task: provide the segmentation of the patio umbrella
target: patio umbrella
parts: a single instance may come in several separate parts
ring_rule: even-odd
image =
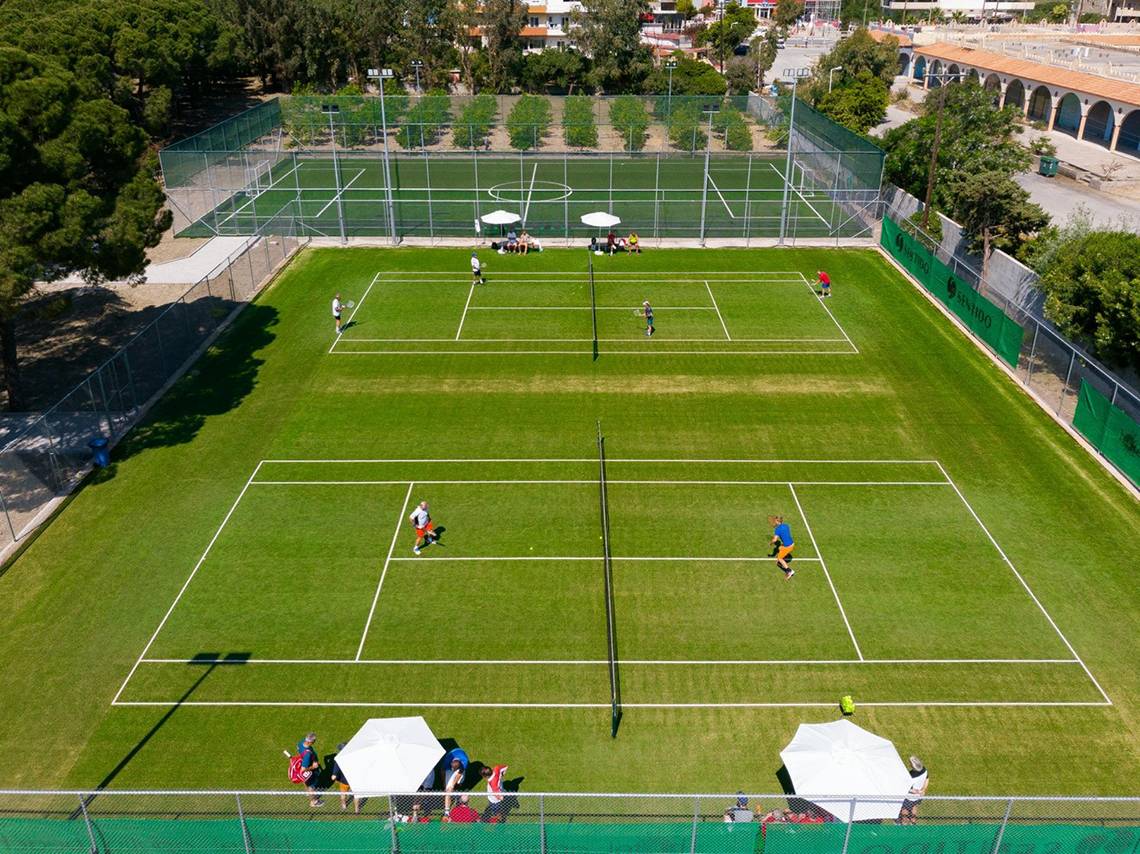
[[[599,211],[586,214],[581,217],[581,222],[586,225],[601,228],[609,228],[620,223],[621,219],[618,217],[603,211]]]
[[[801,724],[792,740],[780,754],[797,794],[845,822],[897,817],[912,779],[891,741],[864,730],[844,718],[835,722],[820,724]],[[878,800],[856,800],[853,811],[851,799],[858,796],[872,797]],[[840,796],[836,797],[813,797],[813,793]]]
[[[337,755],[337,762],[354,791],[376,793],[408,793],[416,791],[427,775],[441,759],[445,752],[422,716],[369,719]]]
[[[484,223],[495,225],[502,225],[515,223],[521,221],[521,216],[517,214],[500,209],[491,212],[482,216],[481,219]]]

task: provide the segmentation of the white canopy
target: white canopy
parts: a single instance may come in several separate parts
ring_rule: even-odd
[[[336,759],[350,786],[355,792],[389,793],[393,792],[408,793],[416,791],[427,775],[444,755],[445,751],[433,734],[422,716],[368,720],[337,755]]]
[[[495,225],[502,225],[515,223],[520,221],[521,217],[517,214],[500,209],[491,212],[480,217],[484,223]]]
[[[581,217],[581,222],[586,225],[601,228],[608,228],[620,223],[621,219],[618,217],[603,211],[599,211],[586,214]]]
[[[896,818],[911,784],[911,777],[891,741],[864,730],[845,718],[834,722],[821,724],[801,724],[792,740],[780,754],[797,794],[829,812],[842,822]],[[857,800],[852,812],[851,796],[867,796],[878,800]],[[842,795],[847,797],[813,797],[813,793]]]

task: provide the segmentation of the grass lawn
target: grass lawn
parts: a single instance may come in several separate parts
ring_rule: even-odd
[[[527,791],[778,791],[779,752],[801,722],[835,720],[843,693],[860,704],[854,720],[926,760],[934,794],[1137,794],[1140,775],[1140,596],[1133,574],[1140,561],[1137,502],[876,252],[849,250],[660,250],[637,257],[596,257],[593,295],[580,249],[513,258],[486,253],[488,284],[472,287],[464,249],[324,249],[304,252],[116,451],[114,467],[92,479],[0,579],[4,754],[36,756],[8,771],[7,787],[287,788],[283,750],[312,728],[329,751],[369,717],[423,713],[439,737],[458,740],[477,761],[509,763]],[[624,716],[612,740],[596,422],[605,434],[616,637]],[[768,555],[768,514],[784,514],[796,537],[795,577],[787,582]],[[428,500],[442,539],[417,556],[406,517],[418,500]],[[335,340],[328,305],[335,290],[354,303],[344,336]],[[634,309],[646,298],[655,306],[657,334],[648,339]],[[811,286],[821,266],[831,273],[835,296],[823,303]]]

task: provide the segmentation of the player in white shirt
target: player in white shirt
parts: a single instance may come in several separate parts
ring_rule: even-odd
[[[409,520],[416,530],[417,539],[413,550],[414,554],[420,554],[422,548],[437,541],[437,537],[434,531],[434,526],[429,513],[429,506],[427,501],[421,501],[409,516]]]
[[[471,259],[470,261],[474,279],[473,284],[485,284],[485,279],[482,274],[481,268],[481,264],[476,252],[473,251],[471,255]]]
[[[341,324],[342,306],[339,293],[337,293],[332,300],[332,314],[335,320],[336,334],[341,334],[342,330]]]

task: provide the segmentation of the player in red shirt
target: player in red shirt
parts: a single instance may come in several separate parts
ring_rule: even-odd
[[[817,272],[821,298],[826,298],[830,296],[831,292],[831,281],[827,272],[821,270]]]
[[[484,814],[483,819],[489,822],[501,822],[505,820],[505,812],[504,779],[505,773],[508,769],[508,765],[497,765],[492,768],[484,767],[481,772],[481,776],[486,780],[488,792],[488,807]]]

